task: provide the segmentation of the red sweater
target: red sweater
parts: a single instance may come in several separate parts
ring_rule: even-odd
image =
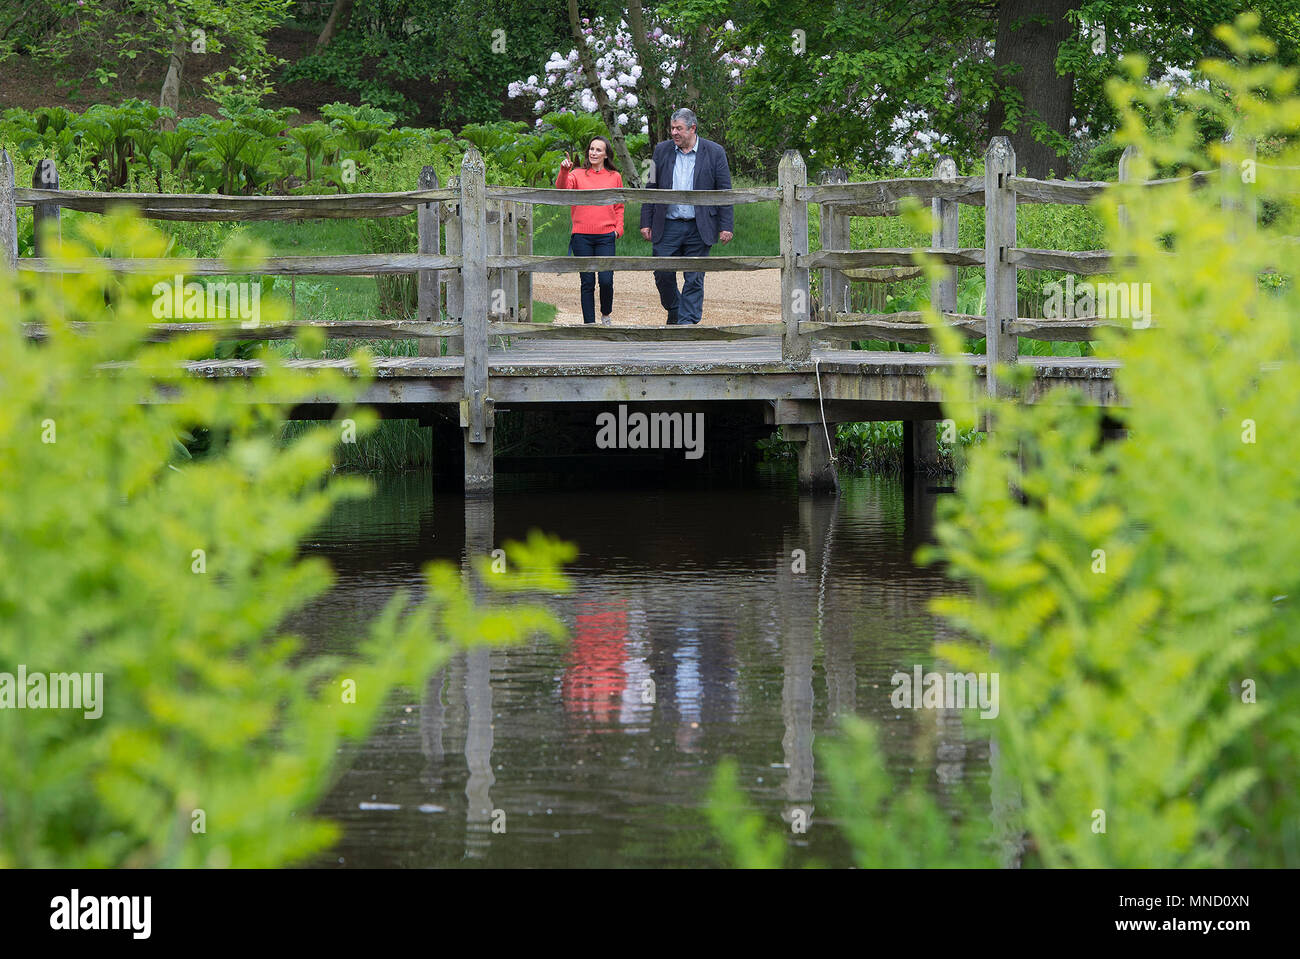
[[[619,238],[624,233],[624,203],[609,205],[576,205],[571,208],[572,232],[587,234],[605,234],[614,231]],[[616,188],[624,186],[620,173],[606,168],[598,172],[579,167],[567,173],[561,168],[556,180],[556,187],[560,189],[585,189]]]

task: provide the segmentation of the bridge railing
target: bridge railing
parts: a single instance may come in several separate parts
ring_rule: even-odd
[[[794,363],[809,359],[813,340],[847,341],[869,339],[925,344],[933,339],[919,312],[865,313],[849,310],[851,282],[892,282],[920,277],[915,248],[851,249],[851,218],[897,215],[905,197],[931,201],[936,224],[927,254],[948,268],[931,290],[931,301],[949,325],[986,343],[986,354],[1004,363],[1016,360],[1019,338],[1080,342],[1093,340],[1101,327],[1131,328],[1131,324],[1106,315],[1046,319],[1018,316],[1017,270],[1045,268],[1092,276],[1113,271],[1112,252],[1028,249],[1017,245],[1016,210],[1020,203],[1087,204],[1112,187],[1113,183],[1033,179],[1017,176],[1014,152],[1006,138],[995,138],[986,153],[983,176],[957,176],[952,159],[941,158],[933,176],[849,183],[843,171],[829,171],[818,185],[808,185],[805,163],[796,151],[787,151],[779,165],[777,186],[714,191],[619,188],[587,191],[486,185],[482,158],[471,148],[459,175],[442,188],[431,166],[421,172],[417,191],[286,197],[112,193],[60,190],[52,160],[38,165],[31,189],[15,188],[8,157],[0,153],[0,260],[22,271],[52,273],[91,269],[197,277],[252,273],[287,276],[416,274],[416,320],[321,324],[332,337],[418,338],[422,354],[438,354],[444,337],[451,353],[465,353],[470,340],[485,356],[467,356],[467,365],[483,366],[490,335],[579,339],[674,341],[781,335],[782,359]],[[418,252],[271,257],[256,268],[235,267],[220,258],[111,259],[76,265],[43,257],[17,259],[17,208],[34,206],[38,220],[57,219],[60,208],[99,214],[125,203],[147,218],[177,221],[250,221],[417,216]],[[641,328],[536,324],[532,301],[533,273],[615,270],[746,271],[765,269],[781,270],[780,322],[733,325]],[[685,257],[623,256],[599,257],[533,255],[534,207],[639,202],[717,205],[776,202],[780,213],[780,249],[776,255]],[[956,272],[959,267],[983,267],[986,309],[983,316],[957,313]],[[206,328],[240,339],[291,337],[294,328],[265,326],[252,330],[227,324],[158,323],[159,337]],[[985,207],[985,244],[968,249],[957,246],[960,205]],[[809,252],[809,204],[819,205],[820,251]],[[1156,190],[1187,180],[1199,186],[1221,171],[1208,171],[1183,178],[1145,182]],[[820,298],[814,303],[809,279],[820,270]],[[1127,151],[1119,170],[1123,181],[1132,157]],[[990,368],[989,390],[999,388]]]

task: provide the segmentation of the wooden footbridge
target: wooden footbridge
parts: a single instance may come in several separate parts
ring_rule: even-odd
[[[471,148],[459,175],[442,188],[426,166],[417,190],[402,193],[271,197],[100,193],[60,190],[50,161],[37,168],[33,189],[15,188],[9,158],[0,151],[0,267],[45,274],[74,272],[79,266],[40,256],[18,259],[16,210],[34,205],[38,221],[58,217],[58,208],[103,213],[116,204],[131,204],[145,217],[167,220],[234,221],[416,215],[420,248],[413,254],[274,257],[252,270],[216,259],[111,259],[113,271],[187,277],[417,274],[418,312],[414,320],[242,327],[237,322],[159,323],[160,338],[203,328],[231,340],[292,338],[300,326],[319,326],[332,338],[415,338],[420,356],[380,358],[363,401],[387,416],[458,423],[466,493],[493,490],[495,413],[506,409],[589,408],[594,438],[596,412],[619,404],[664,410],[746,402],[798,445],[800,485],[811,489],[836,487],[828,445],[837,422],[904,420],[907,465],[921,467],[938,458],[935,425],[943,399],[926,374],[943,363],[972,365],[983,390],[1004,391],[995,366],[1020,363],[1034,370],[1023,400],[1035,403],[1054,388],[1073,387],[1098,406],[1119,406],[1110,359],[1018,356],[1018,337],[1062,341],[1092,341],[1101,326],[1128,327],[1130,322],[1103,318],[1037,319],[1017,317],[1016,277],[1022,267],[1095,275],[1111,271],[1109,252],[1021,249],[1016,240],[1017,203],[1088,203],[1111,184],[1021,178],[1008,140],[997,137],[988,148],[983,176],[956,176],[952,160],[941,160],[933,177],[852,183],[838,170],[809,186],[802,157],[790,150],[780,162],[778,186],[718,191],[623,189],[587,191],[486,186],[483,159]],[[781,270],[781,322],[742,325],[645,328],[552,325],[532,322],[531,273],[606,270]],[[548,257],[532,255],[533,206],[637,202],[726,205],[776,201],[780,212],[780,255],[691,257]],[[853,340],[929,343],[931,334],[919,313],[867,314],[848,311],[850,283],[895,281],[921,275],[913,249],[850,249],[850,217],[896,215],[905,196],[931,202],[937,224],[927,253],[946,268],[931,297],[947,324],[987,343],[986,354],[947,358],[931,353],[853,350]],[[984,268],[987,311],[980,316],[956,313],[956,268]],[[958,248],[958,210],[962,204],[986,207],[985,246]],[[257,376],[259,361],[211,359],[188,364],[197,377]],[[294,409],[295,416],[330,416],[338,398],[324,395]],[[820,205],[820,251],[809,252],[809,204]],[[299,369],[349,368],[349,360],[292,360]],[[820,296],[813,300],[810,277],[820,272]]]

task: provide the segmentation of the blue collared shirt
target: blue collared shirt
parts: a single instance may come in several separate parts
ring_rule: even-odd
[[[676,156],[673,174],[672,190],[691,190],[694,186],[694,175],[699,146],[699,138],[689,152],[683,152],[680,148],[675,147]],[[666,214],[669,219],[693,219],[695,215],[695,207],[689,204],[670,204]]]

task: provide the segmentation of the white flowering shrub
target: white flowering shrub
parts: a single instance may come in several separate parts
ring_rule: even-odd
[[[604,18],[582,18],[582,30],[594,58],[600,84],[604,89],[616,114],[618,124],[626,131],[649,135],[648,117],[642,103],[647,78],[644,65],[640,62],[626,21],[621,20],[612,31]],[[540,127],[547,112],[595,114],[598,109],[595,93],[588,87],[578,51],[575,47],[565,54],[553,50],[541,73],[510,83],[506,92],[510,98],[529,98],[533,99],[534,125]],[[661,86],[669,90],[677,73],[685,41],[664,30],[661,25],[647,31],[646,38]],[[745,70],[761,57],[762,48],[745,47],[733,52],[727,35],[735,32],[734,24],[727,20],[715,38],[712,51],[714,61],[726,68],[733,85],[741,83]]]

